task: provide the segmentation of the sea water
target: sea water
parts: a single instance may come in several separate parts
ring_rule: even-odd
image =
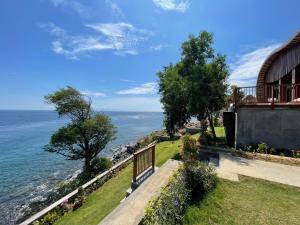
[[[55,111],[10,111],[0,111],[0,224],[7,224],[8,220],[12,220],[15,216],[32,202],[45,199],[48,193],[56,186],[59,181],[66,179],[79,172],[82,166],[82,161],[69,161],[54,153],[45,152],[42,147],[49,142],[51,135],[59,128],[68,122],[68,118],[59,118]],[[115,140],[109,143],[107,147],[101,154],[107,156],[111,156],[114,152],[110,149],[117,149],[116,146],[132,143],[151,132],[162,128],[163,113],[141,112],[103,112],[112,118],[112,122],[116,127],[118,132]]]

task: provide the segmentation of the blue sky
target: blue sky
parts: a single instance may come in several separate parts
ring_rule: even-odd
[[[175,63],[180,57],[180,45],[191,33],[196,35],[202,30],[207,30],[214,33],[216,51],[226,54],[231,73],[230,83],[244,86],[254,84],[260,66],[269,53],[292,36],[300,27],[299,1],[295,0],[288,1],[284,0],[263,1],[258,0],[137,0],[47,0],[0,0],[0,24],[1,28],[0,41],[0,109],[50,109],[43,101],[43,96],[67,85],[71,85],[92,98],[94,109],[105,110],[162,111],[156,86],[157,79],[156,73],[170,63]]]

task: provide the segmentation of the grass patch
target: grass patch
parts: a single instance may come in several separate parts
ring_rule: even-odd
[[[115,177],[106,182],[103,186],[88,196],[83,206],[76,210],[64,216],[54,224],[59,225],[96,225],[108,215],[114,208],[118,206],[120,202],[125,196],[125,192],[130,186],[132,178],[132,164],[131,164],[125,168]],[[176,157],[180,151],[181,139],[176,141],[168,141],[157,144],[156,149],[156,166],[160,167],[161,165],[165,163],[168,159]]]
[[[183,224],[190,225],[190,224],[209,225],[213,224],[236,225],[240,224],[247,225],[283,225],[287,224],[291,225],[295,224],[299,224],[300,218],[299,208],[300,204],[300,189],[289,186],[257,179],[242,176],[240,182],[233,182],[220,179],[216,189],[207,195],[203,201],[194,204],[188,207],[183,219]]]

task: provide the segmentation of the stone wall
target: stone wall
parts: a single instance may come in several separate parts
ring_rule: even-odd
[[[241,108],[237,110],[236,115],[236,134],[235,141],[236,147],[247,144],[255,144],[259,142],[265,142],[268,146],[276,148],[293,149],[300,149],[300,109],[294,108],[278,108],[272,109],[269,107],[263,108],[259,107],[257,108]]]

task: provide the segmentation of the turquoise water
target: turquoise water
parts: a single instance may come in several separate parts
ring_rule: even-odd
[[[31,202],[44,199],[47,194],[60,180],[68,178],[78,171],[82,167],[82,162],[78,161],[67,161],[62,157],[55,154],[43,151],[42,147],[49,142],[52,133],[69,121],[65,118],[59,118],[55,112],[51,111],[0,111],[0,219],[0,224],[7,224],[7,219],[12,218],[21,211],[27,208],[29,202]],[[109,156],[112,152],[111,149],[123,144],[131,143],[155,130],[162,129],[163,113],[125,112],[103,112],[112,118],[112,120],[118,131],[116,140],[109,144],[102,154]]]

